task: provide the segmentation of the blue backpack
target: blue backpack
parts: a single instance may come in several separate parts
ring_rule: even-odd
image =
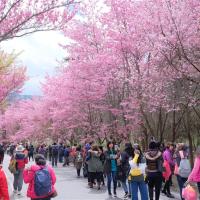
[[[52,183],[51,176],[47,168],[41,168],[41,169],[35,172],[34,186],[35,194],[40,197],[41,196],[47,196],[51,193],[52,189]]]

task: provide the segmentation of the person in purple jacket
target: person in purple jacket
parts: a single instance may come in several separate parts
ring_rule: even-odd
[[[163,193],[168,197],[170,198],[174,198],[174,197],[171,193],[170,188],[172,180],[172,176],[174,169],[175,163],[173,159],[174,148],[174,144],[170,143],[168,143],[164,152],[163,153],[163,159],[169,163],[171,170],[172,173],[168,180],[166,181],[163,189],[162,192]]]

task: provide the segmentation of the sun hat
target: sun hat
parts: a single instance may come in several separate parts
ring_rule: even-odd
[[[16,148],[16,152],[21,152],[25,150],[25,149],[22,145],[18,145]]]

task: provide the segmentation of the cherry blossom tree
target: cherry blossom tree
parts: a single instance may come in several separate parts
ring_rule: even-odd
[[[1,28],[0,33],[0,42],[10,39],[14,37],[19,37],[35,32],[41,31],[45,31],[59,29],[65,26],[68,21],[73,17],[76,12],[76,7],[77,3],[73,0],[15,0],[0,0],[0,24]]]
[[[25,72],[26,72],[26,68],[22,66],[23,67],[18,66],[20,65],[16,63],[15,59],[17,55],[11,54],[6,54],[5,52],[1,51],[0,54],[0,105],[1,109],[10,94],[13,92],[16,92],[20,90],[23,85],[23,84],[26,79]]]
[[[146,0],[140,1],[118,0],[108,0],[99,5],[99,1],[88,1],[79,5],[79,12],[80,18],[73,19],[68,22],[67,27],[62,27],[63,33],[72,40],[70,44],[62,44],[67,56],[56,76],[47,78],[43,86],[44,96],[39,102],[32,101],[29,103],[38,105],[36,114],[39,122],[35,122],[33,116],[28,122],[23,124],[24,137],[39,133],[46,137],[46,132],[51,137],[59,137],[69,140],[95,140],[101,143],[110,138],[114,138],[119,142],[130,139],[147,144],[152,135],[161,141],[168,140],[174,140],[188,138],[191,147],[194,143],[191,131],[195,132],[195,137],[198,133],[200,111],[199,110],[199,82],[200,78],[199,69],[199,14],[200,2],[196,0],[187,0],[183,1],[175,0]],[[36,126],[41,130],[36,132],[28,126],[32,127]],[[28,112],[21,116],[26,120]]]

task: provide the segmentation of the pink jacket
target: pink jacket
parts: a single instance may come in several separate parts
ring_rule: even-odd
[[[37,165],[32,165],[30,169],[25,169],[23,173],[24,182],[27,184],[28,182],[29,184],[27,194],[27,196],[34,199],[35,198],[39,198],[35,193],[34,188],[34,178],[35,172],[39,170],[40,168],[41,170],[41,166]],[[56,192],[55,191],[55,190],[54,186],[56,181],[56,177],[54,171],[51,167],[47,165],[47,167],[51,176],[52,180],[52,193]],[[44,198],[48,196],[43,196],[45,197],[40,197],[40,198]]]
[[[194,166],[191,173],[188,178],[189,181],[196,182],[200,182],[200,157],[197,157],[195,160]]]

